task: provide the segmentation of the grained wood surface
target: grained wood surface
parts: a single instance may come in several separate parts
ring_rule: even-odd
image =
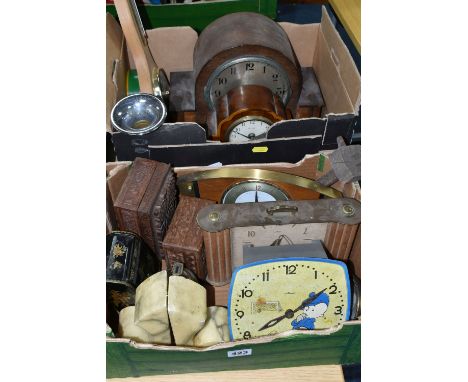
[[[124,182],[116,200],[114,204],[114,209],[119,229],[130,231],[139,235],[141,234],[139,227],[137,213],[138,208],[156,167],[157,162],[142,158],[136,158],[131,168],[127,177]]]
[[[163,248],[167,258],[169,268],[172,267],[174,261],[181,262],[202,280],[206,275],[206,265],[202,250],[203,246],[203,236],[201,228],[197,225],[196,218],[197,214],[200,209],[214,202],[193,197],[181,196],[181,197],[163,242]]]
[[[351,252],[349,256],[349,264],[350,264],[355,275],[359,278],[361,278],[361,225],[359,225],[359,228],[356,234],[356,236]]]
[[[232,272],[231,269],[231,249],[230,230],[229,229],[219,232],[211,232],[203,231],[207,271],[206,281],[212,285],[222,285],[229,284]]]
[[[153,234],[153,230],[157,232],[159,227],[153,227],[151,221],[153,213],[153,207],[155,207],[159,213],[166,213],[155,205],[156,200],[157,200],[162,188],[166,186],[166,182],[170,182],[170,171],[171,173],[170,165],[160,162],[156,162],[155,169],[145,192],[138,207],[138,217],[141,236],[154,252],[159,253],[159,246],[158,244],[160,237]],[[164,218],[160,219],[156,218],[156,222],[159,221],[164,220]],[[175,189],[174,191],[174,198],[175,196]]]
[[[170,375],[165,375],[149,376],[137,378],[120,378],[108,379],[109,382],[162,382],[185,381],[194,382],[198,381],[203,382],[211,381],[224,382],[243,382],[247,381],[252,382],[260,381],[277,382],[291,381],[304,382],[345,382],[341,366],[337,365],[322,365],[320,366],[309,366],[286,368],[249,370],[197,373]]]
[[[228,179],[217,178],[219,179],[202,180],[198,182],[200,197],[206,199],[215,201],[219,203],[221,200],[223,195],[227,189],[236,184],[246,181],[248,180],[246,179],[226,178]],[[297,186],[279,182],[268,181],[267,183],[273,184],[281,189],[289,196],[291,200],[313,200],[318,199],[320,195],[317,192]]]
[[[228,303],[228,298],[230,286],[230,283],[222,286],[213,286],[206,283],[204,285],[207,291],[207,302],[209,307],[214,305],[219,306],[223,306],[227,307]]]
[[[158,72],[158,69],[154,61],[146,41],[146,37],[142,35],[135,18],[139,15],[134,15],[132,7],[129,0],[114,0],[114,2],[126,41],[133,58],[138,75],[139,87],[141,92],[153,94],[153,72]]]
[[[259,116],[267,119],[273,123],[286,118],[286,113],[283,105],[278,96],[264,86],[254,85],[243,85],[236,88],[232,89],[223,96],[218,99],[216,106],[217,110],[218,132],[218,138],[225,142],[229,141],[230,126],[237,120],[243,117],[250,116]]]

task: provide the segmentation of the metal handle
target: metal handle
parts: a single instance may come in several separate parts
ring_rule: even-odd
[[[273,215],[274,213],[283,212],[297,213],[298,211],[298,207],[294,206],[282,205],[277,205],[279,206],[274,206],[269,208],[266,210],[269,215]]]

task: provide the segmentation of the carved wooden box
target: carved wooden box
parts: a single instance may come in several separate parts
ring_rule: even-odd
[[[119,229],[133,232],[141,236],[148,246],[157,254],[163,257],[162,242],[168,226],[176,208],[177,200],[175,182],[175,177],[170,165],[159,162],[141,158],[136,158],[118,196],[114,206],[115,213]]]
[[[203,235],[201,230],[196,221],[196,217],[200,209],[215,202],[192,197],[182,196],[181,197],[173,218],[163,242],[163,246],[168,264],[168,269],[171,269],[174,262],[178,262],[182,263],[196,274],[199,279],[204,279],[206,275],[206,267],[204,250],[203,245]]]

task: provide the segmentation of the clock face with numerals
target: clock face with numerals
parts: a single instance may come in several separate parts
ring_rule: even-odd
[[[224,194],[221,200],[222,205],[223,204],[257,202],[265,202],[289,200],[288,195],[278,187],[272,184],[262,181],[249,180],[238,183],[230,187]]]
[[[228,134],[228,141],[236,143],[242,142],[246,142],[253,139],[258,139],[263,136],[264,137],[269,129],[272,122],[264,118],[256,117],[248,117],[237,121]]]
[[[217,99],[226,94],[228,91],[241,85],[260,85],[269,89],[275,94],[282,99],[283,103],[286,105],[291,94],[290,82],[286,73],[280,65],[271,59],[263,56],[247,56],[236,58],[223,63],[212,74],[208,80],[205,90],[205,97],[212,110],[216,103]]]
[[[348,271],[344,263],[336,260],[305,258],[290,258],[263,261],[249,264],[239,267],[234,271],[231,282],[228,307],[228,317],[231,340],[240,340],[275,334],[291,330],[305,330],[323,329],[331,327],[349,319],[351,302],[351,295]]]

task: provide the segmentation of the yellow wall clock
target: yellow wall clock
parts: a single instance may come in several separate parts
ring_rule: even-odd
[[[231,340],[240,340],[275,334],[295,329],[299,330],[304,329],[311,330],[328,328],[348,320],[350,316],[352,292],[350,286],[349,274],[345,263],[336,260],[312,258],[283,258],[256,262],[238,267],[233,273],[229,295],[228,312],[230,335]]]

